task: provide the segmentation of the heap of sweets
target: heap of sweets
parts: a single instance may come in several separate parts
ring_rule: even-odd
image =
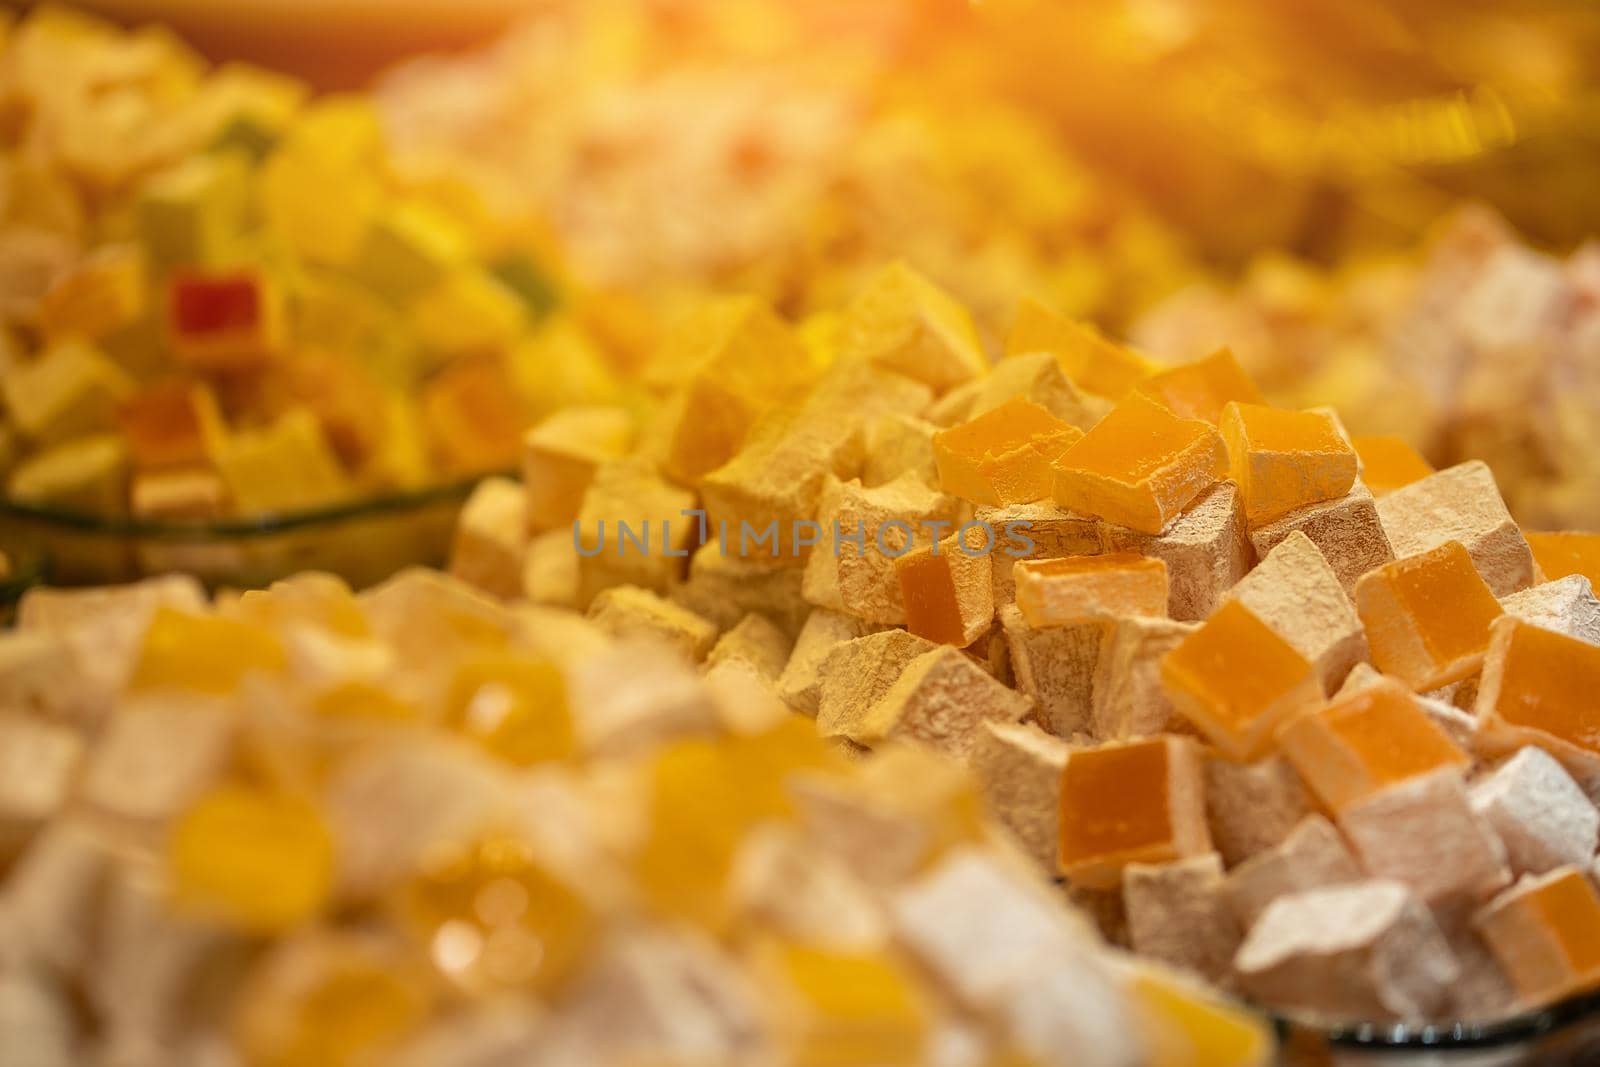
[[[996,1067],[1006,1065],[1265,1067],[1273,1048],[1269,1029],[1249,1012],[1190,976],[1109,945],[984,813],[976,782],[950,761],[912,746],[891,746],[857,763],[772,695],[791,643],[775,625],[752,613],[705,652],[706,672],[663,642],[615,635],[573,611],[501,603],[442,573],[416,568],[357,595],[331,576],[307,572],[263,590],[207,598],[194,580],[172,576],[120,587],[30,591],[0,645],[0,870],[0,1018],[30,1067],[146,1064],[170,1067],[484,1067],[490,1063]]]
[[[1600,404],[1600,248],[1588,243],[1564,259],[1528,247],[1499,219],[1482,208],[1467,208],[1450,217],[1426,244],[1407,259],[1359,264],[1325,272],[1275,254],[1261,258],[1237,288],[1196,287],[1152,311],[1133,330],[1145,349],[1179,360],[1206,354],[1224,337],[1269,395],[1292,404],[1323,402],[1337,405],[1354,433],[1399,436],[1441,466],[1480,457],[1493,469],[1515,517],[1534,530],[1600,527],[1600,432],[1592,415]]]
[[[668,640],[718,678],[735,672],[716,649],[761,647],[751,689],[814,718],[820,733],[864,751],[911,742],[966,764],[983,784],[989,806],[1046,874],[1058,874],[1111,940],[1283,1012],[1317,1021],[1435,1021],[1500,1017],[1600,985],[1600,901],[1594,886],[1600,786],[1600,599],[1600,535],[1527,541],[1481,461],[1436,471],[1392,442],[1351,441],[1332,410],[1271,408],[1227,350],[1168,369],[1036,304],[1023,305],[1002,359],[990,361],[959,303],[901,265],[887,269],[841,313],[829,366],[799,400],[763,404],[748,384],[776,364],[784,323],[749,300],[706,311],[726,328],[697,334],[697,368],[627,456],[599,459],[593,423],[553,420],[530,434],[523,483],[487,482],[463,511],[452,570],[482,588],[537,604],[583,608],[601,629]]]
[[[399,151],[446,157],[500,195],[531,203],[550,218],[572,271],[596,283],[641,293],[754,291],[793,316],[838,306],[884,259],[903,256],[973,306],[981,329],[998,338],[1017,292],[1034,292],[1078,313],[1120,322],[1197,275],[1183,240],[1067,153],[1044,124],[980,86],[970,67],[997,61],[979,52],[957,65],[927,54],[932,5],[916,3],[795,5],[774,0],[662,3],[651,0],[547,3],[498,45],[474,56],[421,59],[393,73],[378,90]]]
[[[260,70],[233,65],[212,69],[159,28],[121,32],[70,11],[44,5],[10,28],[0,45],[0,404],[0,470],[10,499],[79,512],[182,520],[292,511],[514,465],[522,431],[550,407],[618,395],[607,352],[568,317],[549,313],[553,293],[533,243],[446,175],[402,167],[388,154],[375,110],[359,97],[310,100],[303,84]]]

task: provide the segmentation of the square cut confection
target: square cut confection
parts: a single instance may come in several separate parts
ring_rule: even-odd
[[[1530,1008],[1600,986],[1600,896],[1580,868],[1567,866],[1538,877],[1526,878],[1500,895],[1475,917],[1476,925],[1516,989]]]
[[[926,384],[939,393],[985,374],[989,364],[969,312],[953,297],[904,263],[898,262],[880,270],[847,308],[840,329],[840,360],[863,360]]]
[[[1075,321],[1052,310],[1033,300],[1023,300],[1019,306],[1013,325],[1006,338],[1005,351],[1008,356],[1044,351],[1053,355],[1070,381],[1077,387],[1095,395],[1118,401],[1150,374],[1153,364],[1136,353],[1103,337],[1092,325]]]
[[[966,647],[988,630],[994,618],[991,562],[986,555],[969,552],[954,534],[940,542],[912,550],[896,559],[893,564],[903,603],[907,628],[913,634],[938,643]]]
[[[1168,603],[1168,575],[1166,562],[1130,553],[1113,553],[1104,555],[1063,557],[1055,559],[1019,561],[1013,569],[1017,605],[1030,626],[1043,627],[1137,615],[1165,617]]]
[[[963,424],[935,433],[932,442],[942,491],[980,504],[997,505],[1027,503],[1049,497],[1051,486],[1051,463],[1084,435],[1029,399],[1015,397]]]
[[[174,275],[169,282],[168,305],[168,337],[173,350],[185,363],[202,370],[238,370],[262,366],[278,352],[284,342],[284,323],[281,296],[269,277],[257,271],[232,271],[217,273],[183,272]]]
[[[1339,579],[1315,544],[1298,530],[1279,544],[1227,593],[1230,598],[1237,599],[1280,634],[1315,666],[1327,692],[1334,693],[1355,665],[1369,658],[1368,646],[1361,622]]]
[[[1467,550],[1480,574],[1496,596],[1505,596],[1535,583],[1533,555],[1525,537],[1512,519],[1490,469],[1480,461],[1471,461],[1437,472],[1385,495],[1376,505],[1380,519],[1397,557],[1412,556],[1451,541],[1459,541]]]
[[[1362,482],[1378,497],[1427,477],[1434,472],[1434,468],[1403,438],[1397,435],[1355,435],[1351,439],[1360,461]]]
[[[1123,868],[1131,863],[1161,863],[1201,855],[1212,850],[1204,812],[1203,783],[1199,747],[1193,739],[1166,735],[1070,752],[1063,772],[1060,802],[1060,871],[1076,886],[1109,890],[1119,885]]]
[[[1378,514],[1377,503],[1371,491],[1359,480],[1345,496],[1308,505],[1271,522],[1250,529],[1249,539],[1257,557],[1263,559],[1277,546],[1296,533],[1302,533],[1314,543],[1338,578],[1347,595],[1353,599],[1355,585],[1364,574],[1395,559],[1395,552]]]
[[[225,427],[215,396],[209,388],[201,383],[170,381],[147,386],[126,399],[118,408],[117,423],[127,445],[131,461],[140,471],[208,465],[211,449],[223,439]]]
[[[1266,752],[1272,745],[1275,728],[1297,712],[1321,703],[1325,696],[1314,666],[1282,637],[1239,601],[1229,600],[1162,660],[1162,685],[1173,705],[1224,754],[1238,760],[1250,760]]]
[[[1280,747],[1324,806],[1334,814],[1392,784],[1448,767],[1468,768],[1473,760],[1422,709],[1415,697],[1400,684],[1385,680],[1287,722],[1278,733]]]
[[[1452,541],[1425,552],[1392,562],[1364,576],[1356,585],[1356,605],[1367,633],[1374,665],[1420,692],[1436,689],[1476,673],[1489,643],[1489,626],[1504,612],[1462,544]]]
[[[1265,403],[1260,391],[1230,350],[1223,348],[1208,356],[1158,373],[1139,384],[1138,391],[1157,401],[1180,417],[1204,420],[1215,425],[1219,423],[1225,406],[1231,401],[1255,406]]]
[[[530,530],[539,531],[565,527],[579,515],[584,497],[601,463],[622,458],[632,440],[632,421],[625,409],[606,407],[573,407],[552,414],[527,432],[523,445],[522,479],[528,499],[527,513]]]
[[[1155,401],[1138,394],[1128,396],[1055,462],[1054,498],[1063,506],[1078,513],[1098,516],[1141,533],[1160,534],[1184,508],[1224,475],[1226,454],[1216,429],[1203,421],[1179,418]]]
[[[95,346],[74,339],[54,344],[29,363],[8,367],[0,383],[0,391],[15,430],[24,438],[41,443],[60,442],[80,434],[111,429],[119,403],[133,390],[133,383],[126,373]]]
[[[1600,533],[1591,532],[1564,531],[1560,532],[1530,532],[1525,535],[1537,564],[1547,580],[1555,580],[1575,574],[1587,577],[1594,586],[1600,587]]]
[[[1230,402],[1223,410],[1219,426],[1228,452],[1230,477],[1241,487],[1246,517],[1251,526],[1265,524],[1307,505],[1347,495],[1356,480],[1358,459],[1334,416],[1321,411],[1288,411],[1255,404]]]
[[[1508,751],[1526,744],[1539,745],[1582,773],[1600,761],[1600,704],[1595,699],[1600,690],[1600,647],[1507,615],[1494,622],[1474,709],[1483,743],[1498,751]]]

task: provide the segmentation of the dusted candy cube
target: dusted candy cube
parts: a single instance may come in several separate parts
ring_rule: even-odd
[[[790,1061],[798,1067],[915,1067],[923,1062],[929,1010],[910,972],[885,954],[848,954],[800,945],[773,946],[767,964],[781,988],[780,1039],[788,1046]]]
[[[280,673],[288,662],[282,645],[269,629],[256,623],[222,617],[196,615],[162,607],[151,618],[128,684],[131,689],[177,688],[224,695],[235,692],[243,678],[251,672]]]
[[[1060,809],[1060,870],[1077,886],[1107,889],[1118,887],[1123,868],[1130,863],[1160,863],[1200,855],[1211,850],[1204,809],[1202,771],[1198,745],[1193,739],[1166,735],[1131,742],[1074,750],[1069,754],[1062,778]]]
[[[524,767],[543,762],[567,759],[576,749],[574,726],[567,702],[565,681],[558,667],[547,661],[528,657],[498,656],[467,660],[457,670],[446,697],[445,720],[448,725],[479,742],[485,749],[511,764]]]
[[[1422,709],[1414,696],[1398,683],[1384,680],[1289,722],[1279,732],[1279,742],[1286,756],[1327,809],[1337,816],[1349,806],[1392,784],[1448,767],[1466,768],[1473,761]]]
[[[346,494],[348,481],[313,415],[304,408],[292,408],[266,427],[232,433],[215,452],[215,462],[239,511],[248,514],[302,509],[328,503]]]
[[[1265,402],[1259,390],[1229,349],[1223,348],[1209,356],[1153,375],[1138,386],[1140,392],[1159,402],[1179,417],[1200,419],[1215,425],[1220,422],[1224,407],[1230,402],[1259,406]]]
[[[1018,396],[968,422],[933,435],[934,454],[942,491],[978,503],[996,505],[1031,502],[1049,496],[1051,485],[1051,463],[1083,434],[1031,401]]]
[[[1083,390],[1114,400],[1120,400],[1148,376],[1152,368],[1149,361],[1129,350],[1106,339],[1091,325],[1074,321],[1053,311],[1034,300],[1024,300],[1019,306],[1013,325],[1006,338],[1005,351],[1008,356],[1044,351],[1054,355],[1070,382]]]
[[[1379,518],[1396,555],[1401,558],[1430,550],[1450,541],[1459,541],[1467,550],[1480,574],[1496,596],[1505,596],[1530,586],[1534,580],[1534,562],[1527,540],[1510,515],[1492,472],[1482,461],[1469,461],[1430,475],[1387,494],[1376,504]]]
[[[1162,686],[1176,708],[1206,735],[1219,750],[1234,760],[1250,760],[1269,749],[1276,727],[1297,712],[1320,703],[1325,696],[1314,666],[1281,636],[1237,600],[1229,600],[1167,656],[1161,664]]]
[[[1402,437],[1395,435],[1352,436],[1352,443],[1360,460],[1362,481],[1377,497],[1425,478],[1434,473],[1434,468]]]
[[[632,440],[632,421],[625,409],[605,407],[582,407],[566,409],[550,416],[526,433],[523,449],[523,482],[527,496],[528,526],[534,531],[555,529],[569,525],[578,516],[584,496],[600,464],[622,457]]]
[[[903,263],[895,263],[878,273],[850,305],[840,326],[839,358],[846,360],[864,360],[942,391],[987,373],[988,363],[969,312],[958,301]]]
[[[1227,455],[1216,429],[1202,421],[1179,418],[1151,399],[1135,394],[1124,400],[1055,462],[1054,499],[1071,511],[1098,516],[1141,533],[1160,534],[1194,500],[1225,473]]]
[[[1018,561],[1013,570],[1016,586],[1016,603],[1030,626],[1044,627],[1137,615],[1165,617],[1168,603],[1168,573],[1165,561],[1129,553],[1113,553],[1099,556],[1072,556],[1055,559]]]
[[[1474,922],[1515,987],[1529,1006],[1538,1006],[1600,985],[1600,897],[1582,869],[1564,866],[1543,876],[1523,880],[1500,895],[1477,915]]]
[[[132,391],[133,384],[126,374],[98,349],[82,341],[70,340],[52,345],[32,361],[6,367],[0,386],[8,413],[18,432],[28,440],[44,443],[59,442],[76,435],[111,429],[118,404]]]
[[[138,247],[119,243],[98,249],[53,282],[40,307],[40,324],[48,337],[72,335],[93,340],[101,338],[134,322],[144,310],[146,297],[144,263]]]
[[[186,467],[202,467],[208,464],[212,450],[220,444],[226,431],[214,394],[204,384],[179,381],[170,381],[145,387],[125,400],[118,410],[117,423],[125,439],[132,462],[141,471]]]
[[[907,626],[911,633],[934,642],[966,647],[989,629],[995,615],[991,581],[991,562],[988,556],[964,548],[955,535],[935,544],[915,549],[895,559],[894,568],[900,588]]]
[[[1595,587],[1600,588],[1600,532],[1566,532],[1527,533],[1526,537],[1536,561],[1548,581],[1576,574],[1586,576]]]
[[[1600,690],[1600,647],[1508,616],[1493,623],[1475,708],[1484,741],[1498,749],[1509,750],[1528,744],[1538,745],[1569,762],[1587,769],[1590,761],[1600,756],[1600,709],[1595,696]]]
[[[1358,462],[1356,454],[1332,414],[1314,411],[1287,411],[1254,404],[1231,402],[1223,410],[1220,426],[1229,457],[1229,473],[1242,490],[1247,521],[1253,526],[1267,523],[1307,505],[1344,496],[1355,483]]]
[[[1488,644],[1490,626],[1503,610],[1460,543],[1452,541],[1426,552],[1390,563],[1364,576],[1356,585],[1355,603],[1367,632],[1375,667],[1399,678],[1418,692],[1435,689],[1477,672]]]
[[[556,989],[580,963],[595,937],[595,917],[576,890],[546,869],[528,843],[510,836],[491,836],[434,850],[402,888],[398,907],[403,919],[412,925],[428,945],[436,966],[450,979],[474,993],[514,987],[546,992]]]
[[[168,337],[173,350],[188,365],[203,371],[225,371],[259,367],[272,359],[284,343],[284,331],[281,299],[276,286],[260,272],[241,271],[209,273],[180,272],[173,275],[168,285]]]
[[[200,798],[174,825],[167,855],[174,894],[180,905],[255,934],[285,931],[313,919],[329,900],[333,880],[334,849],[331,837],[317,809],[303,799],[237,786],[223,786]]]
[[[1129,975],[1127,986],[1134,999],[1149,1056],[1148,1067],[1265,1067],[1273,1060],[1274,1042],[1268,1023],[1256,1014],[1226,1000],[1213,989],[1173,970],[1140,964]]]

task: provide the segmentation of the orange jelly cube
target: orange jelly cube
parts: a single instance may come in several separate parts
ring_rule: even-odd
[[[1119,885],[1122,869],[1129,863],[1162,863],[1207,852],[1212,848],[1204,815],[1203,784],[1199,746],[1193,739],[1167,735],[1070,752],[1063,772],[1060,805],[1060,870],[1070,881],[1083,887],[1109,889]]]
[[[1261,755],[1270,747],[1275,729],[1295,713],[1321,703],[1325,696],[1315,667],[1274,630],[1237,600],[1229,600],[1163,658],[1160,669],[1163,689],[1178,710],[1206,735],[1223,754],[1235,760],[1251,760]]]
[[[1397,435],[1353,436],[1352,443],[1360,460],[1362,481],[1377,497],[1426,477],[1434,472],[1434,467],[1403,438]]]
[[[1216,429],[1203,421],[1179,418],[1151,399],[1135,393],[1120,403],[1055,462],[1054,500],[1071,511],[1098,516],[1141,533],[1160,534],[1181,510],[1224,475],[1227,455]]]
[[[1057,313],[1034,300],[1023,300],[1005,343],[1006,355],[1014,355],[1043,351],[1053,355],[1068,378],[1083,390],[1115,400],[1120,400],[1151,373],[1152,366],[1147,359],[1105,338],[1091,325],[1075,321]]]
[[[1426,552],[1395,561],[1364,575],[1355,586],[1356,607],[1367,633],[1374,663],[1382,672],[1399,678],[1419,692],[1438,688],[1477,672],[1488,644],[1490,624],[1503,613],[1499,603],[1473,565],[1469,553],[1459,542],[1452,541]]]
[[[1600,985],[1600,896],[1581,870],[1568,866],[1522,881],[1499,896],[1476,916],[1476,925],[1520,995],[1533,1007]]]
[[[1260,391],[1230,350],[1223,348],[1209,356],[1156,374],[1138,385],[1139,391],[1160,403],[1179,417],[1200,419],[1215,425],[1219,423],[1224,406],[1231,401],[1252,405],[1265,404]]]
[[[421,402],[423,421],[434,450],[446,468],[456,473],[479,473],[515,467],[520,455],[523,435],[530,419],[503,364],[495,358],[460,360],[424,386]]]
[[[268,278],[258,272],[244,271],[214,273],[187,271],[174,274],[168,288],[168,337],[174,352],[189,365],[208,370],[225,370],[258,367],[271,359],[283,342],[284,327],[281,295]]]
[[[966,647],[990,628],[994,615],[991,560],[987,554],[963,549],[957,537],[951,536],[936,544],[913,550],[895,560],[895,569],[903,600],[908,628],[911,633],[935,642]]]
[[[1576,574],[1588,577],[1592,585],[1600,589],[1600,532],[1531,532],[1525,534],[1537,564],[1549,581]]]
[[[172,381],[145,387],[122,403],[117,414],[117,421],[134,465],[141,470],[208,466],[210,451],[226,431],[214,394],[203,384]]]
[[[288,662],[282,645],[269,629],[251,622],[215,616],[199,616],[164,607],[153,613],[128,684],[133,689],[178,688],[225,695],[234,692],[243,678],[252,671],[280,673]]]
[[[1354,486],[1358,464],[1357,456],[1332,415],[1314,411],[1289,411],[1259,405],[1230,402],[1224,408],[1219,426],[1228,451],[1230,475],[1241,489],[1247,522],[1260,526],[1306,505],[1343,496]]]
[[[1486,742],[1505,750],[1532,743],[1589,769],[1595,757],[1600,757],[1600,661],[1600,647],[1505,615],[1493,624],[1475,709]]]
[[[1072,556],[1053,559],[1018,561],[1013,570],[1016,587],[1016,603],[1031,627],[1057,626],[1098,619],[1112,619],[1134,615],[1164,617],[1167,613],[1169,582],[1166,562],[1132,553],[1113,553],[1099,556]]]
[[[934,454],[943,491],[971,501],[990,505],[1031,502],[1050,495],[1050,463],[1084,435],[1033,401],[1018,396],[967,422],[933,434]]]
[[[1279,729],[1278,741],[1284,753],[1320,801],[1335,815],[1382,788],[1446,767],[1468,767],[1473,760],[1419,706],[1414,696],[1401,685],[1388,679],[1292,720]]]

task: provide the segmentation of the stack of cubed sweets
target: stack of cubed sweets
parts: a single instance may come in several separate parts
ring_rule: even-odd
[[[1600,426],[1593,414],[1600,406],[1600,247],[1590,242],[1563,259],[1528,246],[1504,222],[1480,207],[1456,212],[1425,245],[1407,258],[1322,270],[1275,253],[1264,254],[1237,287],[1197,287],[1178,295],[1142,318],[1132,334],[1146,350],[1179,359],[1195,358],[1226,342],[1269,395],[1290,403],[1334,403],[1347,415],[1353,432],[1398,434],[1442,466],[1482,458],[1494,471],[1512,511],[1527,524],[1600,528]]]
[[[394,73],[376,89],[400,150],[439,156],[548,214],[574,269],[595,282],[647,293],[686,287],[757,293],[794,315],[836,307],[884,260],[903,256],[974,308],[980,329],[999,337],[1017,293],[1037,292],[1079,314],[1122,323],[1201,272],[1185,238],[1066,147],[1049,124],[1010,101],[996,84],[1006,56],[966,41],[980,27],[955,3],[935,13],[921,1],[791,3],[781,0],[554,0],[529,11],[527,22],[490,48],[466,55],[424,58]]]
[[[536,242],[446,174],[396,164],[387,151],[376,111],[358,97],[308,101],[304,85],[240,65],[211,69],[160,29],[121,33],[75,13],[46,5],[0,35],[0,465],[7,497],[82,513],[179,520],[285,512],[514,465],[521,433],[553,406],[619,395],[609,356],[586,330],[550,309],[554,294]]]
[[[560,414],[528,435],[524,482],[486,482],[464,511],[452,567],[458,576],[501,595],[578,609],[613,635],[652,635],[723,678],[730,642],[762,649],[743,667],[753,699],[775,696],[853,752],[909,742],[966,763],[984,786],[989,805],[1046,873],[1058,874],[1111,940],[1283,1012],[1317,1021],[1480,1021],[1534,1008],[1600,984],[1600,902],[1594,884],[1600,786],[1600,534],[1523,535],[1482,462],[1435,471],[1396,439],[1349,439],[1333,410],[1271,408],[1227,350],[1166,369],[1034,303],[1021,307],[1003,358],[990,364],[961,305],[908,269],[889,267],[840,315],[828,365],[794,401],[801,347],[778,316],[747,298],[709,307],[690,337],[701,351],[671,403],[630,439],[625,416],[597,408]]]
[[[454,578],[418,568],[359,594],[318,573],[211,600],[191,578],[167,577],[110,589],[30,591],[0,651],[0,1062],[12,1067],[489,1067],[493,1064],[856,1067],[1141,1067],[1265,1067],[1273,1045],[1267,1026],[1193,977],[1110,946],[984,812],[976,783],[956,764],[916,746],[887,746],[869,762],[853,761],[774,695],[790,642],[778,625],[753,615],[702,652],[704,677],[678,652],[646,638],[615,638],[573,611],[498,602]]]

